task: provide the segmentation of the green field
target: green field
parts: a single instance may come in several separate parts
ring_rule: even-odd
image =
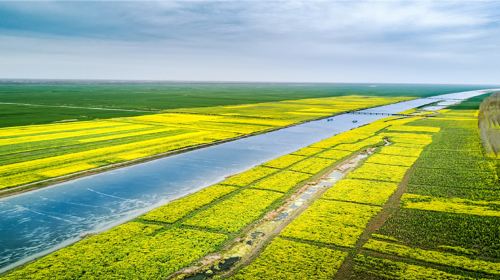
[[[477,108],[485,95],[452,107],[436,117],[414,122],[409,125],[435,127],[441,130],[434,136],[431,144],[427,146],[414,165],[408,177],[407,192],[402,196],[399,208],[373,235],[356,257],[353,272],[353,278],[402,278],[405,273],[439,279],[471,279],[475,278],[498,279],[500,272],[500,193],[495,159],[486,156],[481,144],[477,124]],[[382,258],[377,253],[381,253],[386,256]],[[393,261],[396,256],[400,261]]]
[[[237,105],[165,110],[161,113],[130,117],[111,118],[104,120],[78,121],[64,123],[9,127],[0,129],[0,191],[6,190],[10,192],[33,187],[33,183],[68,175],[74,176],[90,170],[157,156],[182,149],[198,147],[216,142],[273,130],[311,120],[327,117],[349,111],[383,105],[410,99],[409,97],[341,96],[331,97],[293,100]]]
[[[353,95],[382,96],[426,96],[477,89],[481,86],[451,85],[411,85],[383,84],[373,87],[368,84],[297,84],[247,83],[211,83],[139,82],[135,83],[127,82],[65,82],[35,81],[27,83],[0,81],[0,127],[35,124],[39,124],[71,120],[89,120],[99,118],[106,118],[143,115],[167,109],[205,107],[224,105],[230,105],[324,97]],[[7,104],[1,103],[10,103],[40,105],[47,106],[38,106]],[[101,110],[96,108],[111,108],[117,111]],[[81,108],[67,108],[58,106],[72,106]]]

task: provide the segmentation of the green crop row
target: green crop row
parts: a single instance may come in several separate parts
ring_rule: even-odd
[[[440,246],[448,246],[465,248],[471,252],[474,252],[474,256],[490,258],[500,258],[500,253],[498,239],[500,235],[500,229],[498,221],[498,217],[487,217],[441,212],[402,208],[395,213],[381,228],[378,232],[384,235],[390,236],[408,245],[437,250],[441,250]]]
[[[434,147],[436,146],[430,145],[422,154],[423,161],[427,158],[440,158],[444,157],[449,158],[452,160],[473,160],[475,161],[480,160],[484,160],[484,155],[479,151],[472,150],[452,149],[438,149]]]
[[[432,268],[401,262],[367,256],[359,254],[355,258],[355,262],[352,273],[354,279],[423,279],[436,279],[459,280],[471,280],[475,278],[454,274]]]
[[[404,245],[371,239],[362,247],[369,250],[405,257],[421,261],[461,268],[472,271],[487,273],[493,275],[500,276],[500,263],[476,259],[449,253],[409,247]]]
[[[490,160],[477,159],[465,154],[461,154],[460,151],[446,152],[442,152],[438,150],[435,150],[431,152],[424,152],[420,157],[418,161],[418,167],[427,168],[441,168],[457,170],[465,167],[469,170],[478,171],[492,172],[494,169],[494,162]]]
[[[426,185],[431,185],[441,187],[456,187],[479,188],[487,188],[493,189],[497,187],[498,178],[496,173],[468,169],[465,165],[460,169],[430,168],[417,167],[411,176],[409,181],[411,184]]]
[[[445,187],[424,185],[408,184],[408,192],[414,194],[427,195],[435,197],[452,198],[458,198],[474,200],[489,201],[498,201],[498,191],[494,189],[484,189],[464,187],[455,186],[449,187]]]
[[[435,149],[460,150],[464,150],[481,151],[482,149],[479,135],[475,133],[470,133],[471,131],[476,129],[476,127],[466,128],[443,127],[442,132],[437,135],[434,140],[435,141],[433,145]]]

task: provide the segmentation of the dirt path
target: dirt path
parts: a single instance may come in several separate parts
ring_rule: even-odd
[[[209,277],[212,272],[219,269],[219,275],[230,276],[240,268],[252,262],[259,254],[284,228],[304,211],[328,189],[341,179],[348,173],[357,167],[370,155],[374,153],[375,148],[369,148],[348,158],[340,163],[333,166],[317,179],[307,183],[293,194],[290,197],[282,206],[277,209],[270,212],[259,222],[246,231],[244,235],[235,239],[226,249],[214,254],[208,255],[196,264],[186,268],[171,276],[170,279],[203,279]]]
[[[368,241],[371,236],[371,234],[376,232],[386,221],[399,207],[399,205],[402,195],[407,191],[407,187],[410,175],[413,172],[414,168],[413,165],[406,173],[403,179],[398,186],[395,192],[394,192],[383,206],[381,211],[373,218],[370,221],[363,232],[352,250],[350,250],[348,255],[335,275],[334,279],[348,279],[350,278],[354,263],[354,257],[361,251],[364,244]]]

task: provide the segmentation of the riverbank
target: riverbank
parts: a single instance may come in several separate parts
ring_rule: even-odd
[[[185,111],[90,122],[80,122],[58,125],[32,126],[0,130],[0,165],[0,196],[5,196],[34,188],[38,188],[84,176],[152,160],[192,150],[269,132],[340,114],[353,109],[364,109],[408,99],[409,98],[370,98],[366,101],[359,97],[339,97],[337,101],[330,99],[323,100],[327,105],[319,105],[320,101],[315,99],[270,103],[262,103],[253,105],[213,108],[201,108]],[[262,119],[250,106],[258,108],[265,107],[262,111]],[[55,131],[47,134],[44,130]],[[16,136],[19,132],[26,136]],[[283,112],[278,115],[273,111]],[[317,111],[309,112],[312,108]]]

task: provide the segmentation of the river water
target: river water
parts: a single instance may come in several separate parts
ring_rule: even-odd
[[[84,234],[101,231],[135,217],[153,208],[217,182],[232,174],[243,171],[251,167],[334,135],[363,125],[385,117],[384,115],[354,114],[347,113],[324,119],[310,122],[259,135],[224,143],[102,173],[88,176],[36,190],[0,199],[0,272],[5,271],[22,263],[76,241]],[[396,113],[440,101],[446,104],[447,99],[464,99],[490,92],[486,90],[447,94],[403,102],[359,111],[369,113]]]

